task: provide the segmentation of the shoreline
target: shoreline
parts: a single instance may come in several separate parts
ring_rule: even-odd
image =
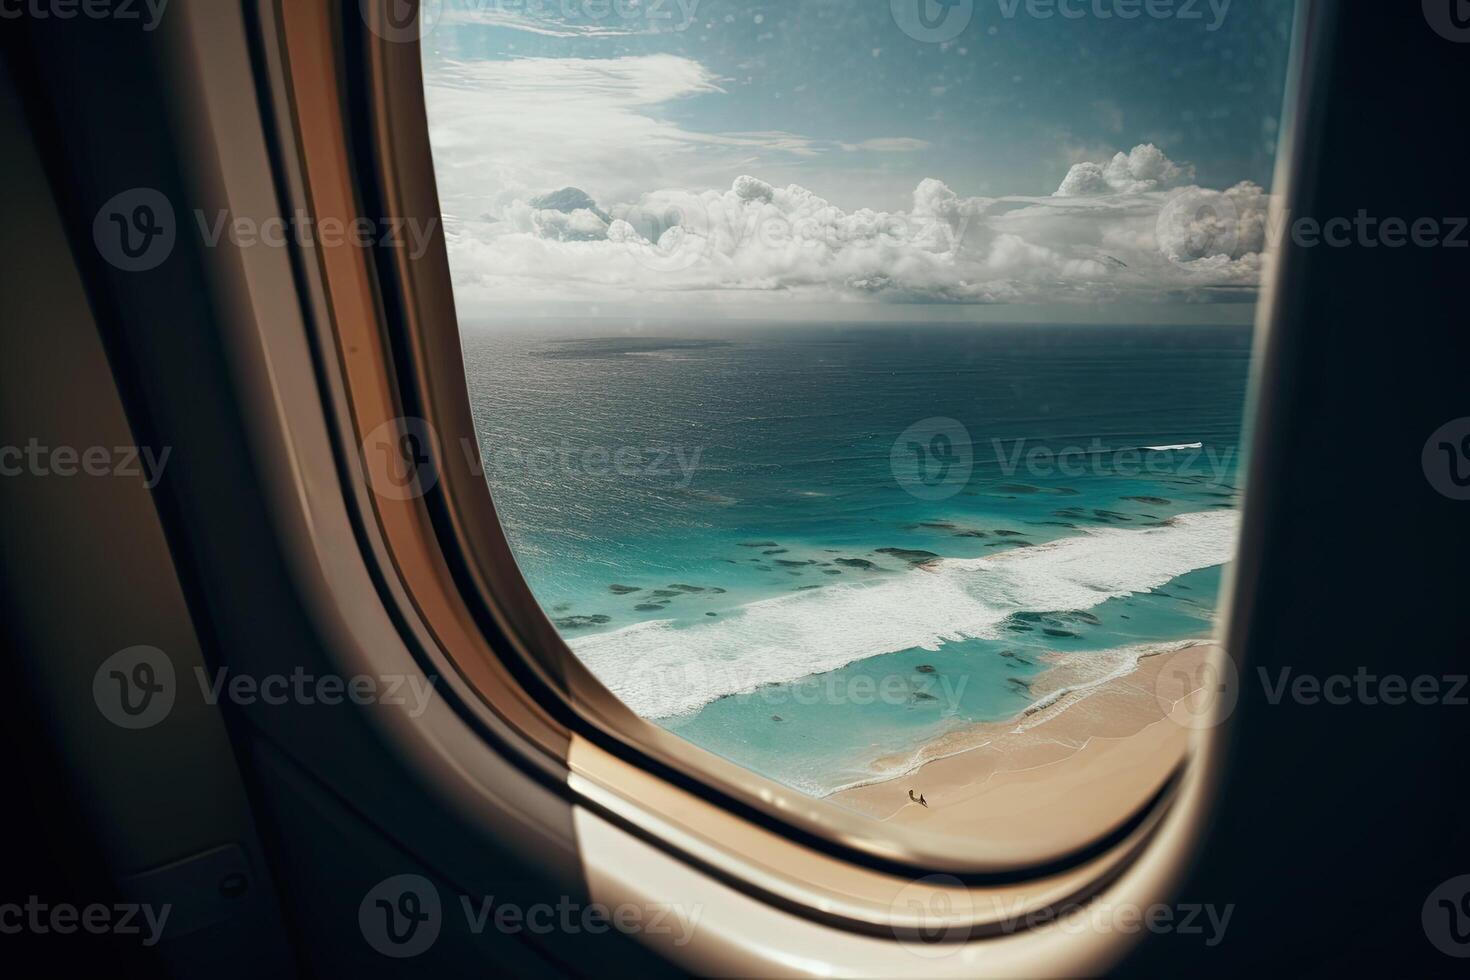
[[[881,757],[876,764],[887,764],[885,771],[838,787],[824,794],[822,798],[831,799],[871,786],[909,777],[925,766],[987,745],[997,734],[1018,733],[1063,713],[1071,706],[1085,700],[1095,689],[1133,674],[1146,659],[1213,643],[1201,638],[1133,645],[1106,650],[1068,653],[1053,652],[1041,658],[1049,667],[1031,681],[1032,689],[1042,691],[1033,702],[1017,714],[998,720],[970,723],[935,737],[920,745],[902,762],[897,754]],[[1088,666],[1104,662],[1103,657],[1118,654],[1133,658],[1118,661],[1122,666],[1088,675]]]
[[[1238,512],[1216,509],[1178,513],[1160,527],[1090,527],[1027,547],[976,558],[942,558],[926,550],[899,551],[909,567],[873,579],[813,585],[743,603],[738,613],[684,621],[670,614],[568,639],[568,644],[585,665],[638,715],[661,722],[689,715],[723,698],[834,671],[871,658],[917,648],[934,651],[950,640],[994,638],[1015,612],[1086,611],[1123,597],[1158,590],[1176,578],[1228,563],[1238,532]],[[775,560],[804,567],[826,560],[820,555]],[[789,649],[801,649],[803,658],[790,657]],[[680,679],[679,685],[664,683],[666,676]]]
[[[1171,706],[1191,694],[1202,663],[1220,649],[1213,640],[1195,640],[1132,648],[1137,658],[1125,670],[1082,654],[1054,654],[1051,668],[1036,679],[1042,694],[1028,710],[1003,722],[985,722],[956,730],[925,745],[909,761],[892,759],[897,773],[833,792],[827,800],[879,820],[958,837],[984,833],[988,839],[1075,842],[1078,827],[1102,828],[1120,821],[1167,778],[1189,749],[1191,731],[1167,718]],[[909,801],[908,790],[925,795],[927,807]]]

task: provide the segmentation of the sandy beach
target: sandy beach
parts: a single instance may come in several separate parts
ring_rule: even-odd
[[[1193,693],[1202,663],[1219,648],[1201,640],[1192,646],[1139,650],[1136,666],[1104,665],[1080,655],[1056,655],[1054,667],[1037,678],[1033,688],[1039,706],[1019,718],[966,728],[924,747],[922,765],[907,775],[838,792],[829,799],[883,821],[907,825],[946,836],[1047,844],[1076,841],[1078,828],[1100,829],[1123,819],[1160,785],[1188,751],[1191,731],[1167,717],[1172,705]],[[909,801],[909,789],[926,797],[928,807]]]

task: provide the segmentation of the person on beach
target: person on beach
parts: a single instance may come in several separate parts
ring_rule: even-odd
[[[908,792],[909,799],[913,802],[918,803],[927,808],[929,808],[927,802],[923,795],[924,794],[915,795],[915,791],[911,788]]]

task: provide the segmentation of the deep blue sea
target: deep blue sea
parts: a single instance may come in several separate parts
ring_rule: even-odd
[[[1252,333],[1241,327],[699,325],[605,323],[538,329],[469,324],[464,338],[469,384],[487,477],[523,573],[579,657],[633,709],[708,749],[816,796],[895,772],[891,763],[957,726],[1015,717],[1033,703],[1032,680],[1061,656],[1090,665],[1098,678],[1132,668],[1142,648],[1205,637],[1212,627],[1221,567],[1232,556],[1237,526],[1239,448]]]

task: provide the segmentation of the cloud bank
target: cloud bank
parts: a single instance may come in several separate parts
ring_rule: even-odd
[[[1250,182],[1217,193],[1192,185],[1169,187],[1163,174],[1186,172],[1159,155],[1161,176],[1113,175],[1126,189],[1069,177],[1053,197],[962,198],[939,179],[921,181],[907,211],[843,210],[795,183],[779,188],[750,175],[739,175],[726,190],[661,190],[603,206],[575,187],[508,204],[495,222],[463,227],[451,234],[451,263],[460,284],[489,300],[579,296],[592,301],[677,299],[695,291],[716,294],[781,294],[815,300],[905,303],[1005,303],[1130,300],[1223,301],[1254,299],[1265,244],[1268,195]]]
[[[712,303],[1029,304],[1252,301],[1260,281],[1269,197],[1251,182],[1217,191],[1196,186],[1193,168],[1148,143],[1099,161],[1074,164],[1051,196],[961,197],[939,178],[922,179],[904,210],[840,209],[808,187],[760,180],[761,161],[835,153],[915,153],[926,143],[897,135],[850,143],[824,142],[789,133],[698,133],[669,120],[658,107],[720,90],[721,81],[689,58],[654,55],[592,60],[531,58],[453,66],[450,84],[430,87],[431,122],[457,296],[472,312],[525,303],[573,301],[599,305]]]

